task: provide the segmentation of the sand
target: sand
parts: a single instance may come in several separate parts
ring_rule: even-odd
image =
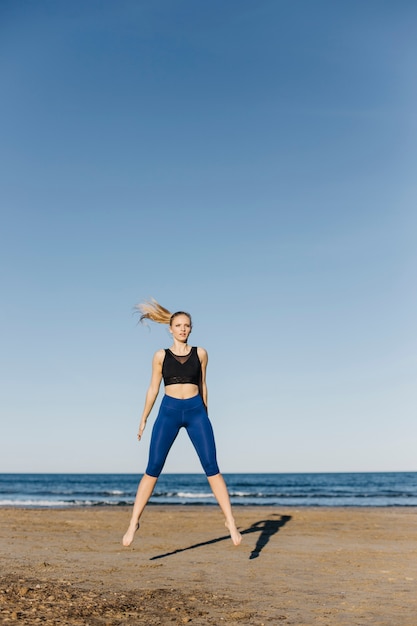
[[[128,524],[131,509],[106,507],[52,510],[0,508],[0,623],[82,625],[214,625],[332,625],[415,626],[417,622],[417,508],[306,508],[236,507],[235,512],[238,525],[243,533],[243,543],[235,548],[227,535],[219,509],[214,506],[167,506],[149,505],[143,516],[141,527],[131,547],[122,548],[121,538]]]

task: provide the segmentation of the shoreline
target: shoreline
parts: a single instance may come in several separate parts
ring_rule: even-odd
[[[232,503],[233,509],[308,509],[417,509],[417,504],[313,504],[254,504]],[[0,504],[0,511],[5,510],[18,510],[25,509],[48,510],[67,510],[112,509],[112,510],[133,508],[134,500],[130,503],[114,504],[106,503],[54,505],[49,504],[45,505],[27,504]],[[167,502],[161,503],[149,500],[145,508],[152,507],[182,507],[186,508],[197,507],[219,508],[217,502]]]
[[[226,532],[222,513],[212,504],[168,505],[153,504],[144,511],[140,529],[131,547],[123,548],[120,542],[130,517],[131,505],[49,508],[0,507],[0,623],[8,622],[82,625],[182,624],[218,626],[222,623],[242,626],[288,624],[299,626],[310,624],[347,625],[414,626],[417,612],[417,507],[235,506],[235,518],[243,536],[242,546],[234,547]]]
[[[248,505],[244,504],[232,504],[233,511],[242,511],[250,509],[259,510],[289,510],[320,510],[324,511],[335,510],[375,510],[379,511],[390,510],[415,510],[417,513],[417,505],[400,505],[396,504],[388,505],[312,505],[305,504],[295,505],[272,505],[252,504]],[[119,504],[115,505],[107,504],[81,505],[59,505],[55,506],[47,505],[29,505],[25,504],[19,505],[0,505],[0,519],[2,512],[7,511],[69,511],[115,510],[122,511],[131,510],[133,507],[133,502],[130,504]],[[146,509],[157,507],[171,509],[181,508],[190,509],[219,509],[217,502],[209,503],[166,503],[162,504],[153,502],[147,502]]]

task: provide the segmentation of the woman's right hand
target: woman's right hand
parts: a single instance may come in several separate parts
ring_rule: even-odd
[[[138,441],[140,441],[143,434],[143,432],[145,428],[146,424],[142,424],[141,422],[137,436]]]

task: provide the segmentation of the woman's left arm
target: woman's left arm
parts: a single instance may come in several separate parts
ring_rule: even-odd
[[[200,387],[199,391],[204,403],[207,411],[208,409],[208,394],[206,380],[206,373],[208,361],[208,356],[207,352],[204,348],[198,347],[197,350],[198,355],[201,365],[201,376]]]

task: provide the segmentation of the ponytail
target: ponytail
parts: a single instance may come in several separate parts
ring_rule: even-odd
[[[169,325],[171,321],[172,313],[168,310],[159,304],[155,299],[151,298],[150,301],[146,301],[138,304],[134,307],[137,311],[141,313],[139,321],[143,323],[143,320],[148,319],[157,323]]]
[[[174,318],[180,315],[184,315],[188,317],[192,327],[192,319],[190,314],[184,311],[179,311],[172,313],[167,309],[160,305],[154,298],[149,299],[151,300],[135,305],[135,310],[141,313],[139,321],[143,323],[143,320],[148,319],[157,323],[171,325]]]

